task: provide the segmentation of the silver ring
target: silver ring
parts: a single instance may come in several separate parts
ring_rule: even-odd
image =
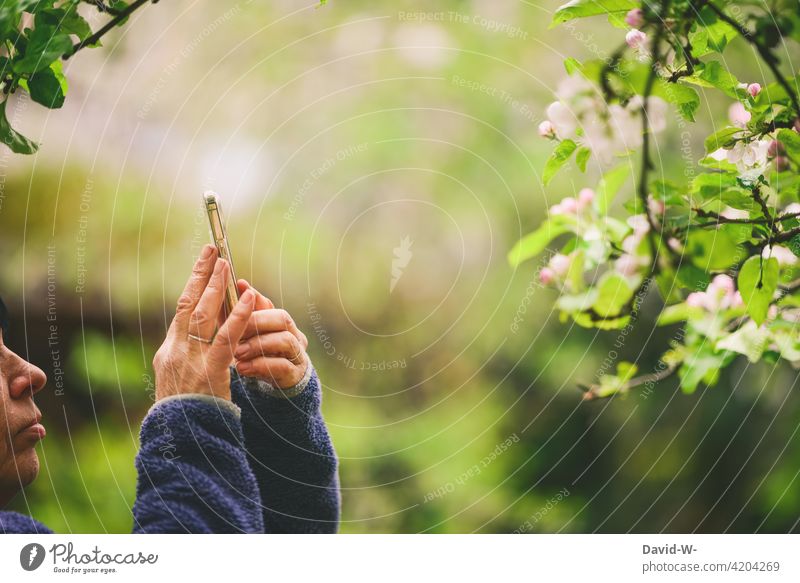
[[[192,334],[188,334],[188,339],[193,340],[203,343],[207,344],[211,344],[213,343],[213,339],[206,339]]]

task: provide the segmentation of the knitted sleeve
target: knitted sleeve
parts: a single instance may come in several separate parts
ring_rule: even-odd
[[[260,488],[266,533],[333,533],[337,531],[340,517],[340,498],[337,457],[321,413],[321,391],[319,379],[310,363],[306,376],[297,387],[287,390],[276,389],[264,382],[249,378],[241,378],[234,372],[231,390],[233,401],[241,408],[242,422],[248,458]]]
[[[135,533],[258,533],[264,531],[258,487],[245,455],[239,408],[227,400],[201,395],[179,395],[161,400],[152,407],[143,421],[140,436],[141,446],[135,462],[138,475],[136,501],[133,508]]]

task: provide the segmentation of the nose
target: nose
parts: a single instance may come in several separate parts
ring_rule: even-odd
[[[11,378],[9,383],[10,393],[12,398],[20,398],[28,394],[33,395],[43,389],[47,381],[46,374],[38,367],[26,361],[18,356],[19,361],[13,372],[13,378]]]

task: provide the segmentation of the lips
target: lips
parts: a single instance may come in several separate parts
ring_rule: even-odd
[[[23,429],[18,432],[18,436],[29,437],[36,440],[40,440],[44,438],[46,434],[45,428],[41,423],[41,414],[37,414],[37,416],[28,423]]]

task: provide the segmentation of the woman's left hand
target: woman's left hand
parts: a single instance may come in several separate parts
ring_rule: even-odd
[[[256,299],[255,308],[246,327],[239,344],[234,353],[237,371],[244,376],[263,380],[280,389],[290,389],[302,380],[310,363],[306,351],[308,344],[306,336],[298,329],[290,315],[284,310],[275,308],[273,303],[254,288],[245,280],[241,279],[236,283],[241,295],[249,289],[255,293]]]

